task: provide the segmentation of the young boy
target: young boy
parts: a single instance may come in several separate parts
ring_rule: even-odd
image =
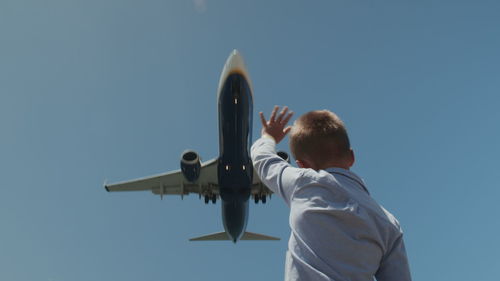
[[[304,280],[367,281],[375,278],[379,281],[407,281],[411,280],[401,229],[396,218],[372,199],[362,179],[349,170],[355,160],[344,124],[335,114],[327,110],[313,111],[302,115],[291,127],[286,125],[293,115],[286,107],[277,115],[279,109],[276,105],[268,122],[260,111],[262,126],[262,137],[253,144],[251,153],[254,167],[262,182],[283,199],[290,208],[290,223],[291,231],[285,265],[285,280]],[[275,145],[283,139],[290,131],[290,148],[299,168],[295,168],[275,154]]]

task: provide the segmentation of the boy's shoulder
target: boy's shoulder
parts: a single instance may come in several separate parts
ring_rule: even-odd
[[[347,200],[350,196],[348,191],[338,179],[328,172],[324,170],[317,171],[309,168],[294,168],[293,172],[295,177],[294,183],[295,187],[293,197],[322,197],[326,200],[335,198],[337,200],[343,197],[343,200]]]
[[[317,171],[313,169],[309,168],[293,168],[292,172],[295,179],[295,187],[300,189],[301,188],[313,188],[317,187],[337,189],[336,188],[340,187],[339,182],[327,172],[323,170]]]
[[[381,209],[384,214],[384,216],[391,225],[393,225],[396,230],[401,233],[403,232],[399,222],[395,216],[383,207],[384,206],[379,205]]]
[[[402,232],[400,224],[396,217],[376,201],[369,193],[364,181],[356,174],[351,171],[339,168],[334,168],[330,169],[316,171],[312,169],[296,169],[298,192],[294,193],[299,197],[310,196],[324,196],[324,199],[345,200],[355,201],[360,207],[374,219],[385,225],[391,225],[396,232]]]
[[[351,188],[345,186],[344,179],[338,174],[332,173],[331,169],[317,171],[313,169],[309,168],[296,168],[295,171],[296,176],[298,185],[317,186],[326,187],[330,187],[334,190],[340,189]],[[362,183],[362,180],[356,176],[350,178],[353,179],[359,184],[363,185],[362,189],[364,189],[368,195],[368,193],[366,189]],[[345,169],[340,175],[347,174]],[[339,168],[334,168],[338,170],[344,170]],[[349,177],[345,178],[349,180]]]

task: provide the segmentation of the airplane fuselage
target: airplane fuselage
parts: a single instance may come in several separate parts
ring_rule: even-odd
[[[253,168],[250,156],[250,150],[252,134],[253,97],[249,82],[243,73],[234,72],[229,75],[223,83],[218,96],[219,132],[219,142],[218,179],[222,209],[222,217],[225,230],[235,243],[245,231],[249,212],[249,200],[251,192],[251,187],[253,179]]]

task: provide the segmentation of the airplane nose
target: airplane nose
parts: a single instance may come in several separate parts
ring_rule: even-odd
[[[235,49],[236,50],[233,50],[227,61],[227,65],[229,70],[234,70],[238,69],[242,70],[246,70],[245,64],[242,56],[239,51]]]
[[[247,81],[251,90],[250,93],[254,92],[253,91],[252,84],[246,68],[246,66],[243,57],[238,50],[234,49],[230,54],[227,59],[220,77],[217,91],[219,100],[221,90],[222,90],[227,78],[232,74],[237,73],[243,75]]]
[[[231,54],[231,57],[235,59],[240,59],[241,61],[242,57],[240,53],[237,49],[234,49]]]

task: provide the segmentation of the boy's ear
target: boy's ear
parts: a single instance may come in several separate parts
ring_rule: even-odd
[[[301,168],[311,168],[315,169],[314,168],[309,161],[305,160],[298,160],[298,159],[295,161],[298,167]]]
[[[353,149],[350,149],[350,156],[349,163],[349,167],[352,167],[354,165],[355,161],[355,155]]]
[[[295,161],[298,167],[301,168],[306,168],[301,160],[297,160]]]

